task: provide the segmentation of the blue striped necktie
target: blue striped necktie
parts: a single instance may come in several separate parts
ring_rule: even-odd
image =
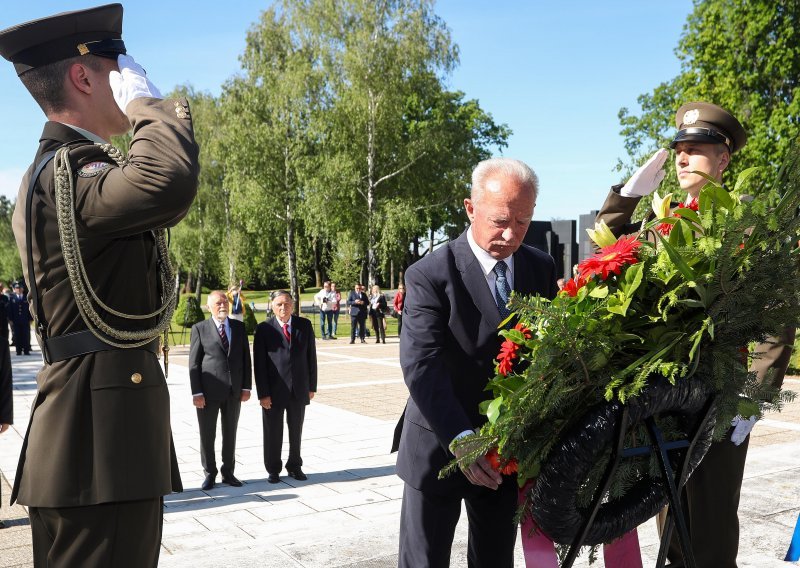
[[[504,261],[498,261],[493,269],[493,271],[496,277],[495,284],[495,300],[497,304],[498,310],[502,318],[508,317],[511,313],[507,306],[511,291],[506,276],[506,272],[508,267]]]

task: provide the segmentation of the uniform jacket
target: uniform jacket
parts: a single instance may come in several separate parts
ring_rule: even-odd
[[[305,404],[310,404],[309,391],[317,391],[317,363],[315,347],[315,338],[311,322],[305,318],[292,316],[290,321],[291,343],[289,343],[283,333],[282,327],[277,317],[272,317],[256,327],[253,350],[255,378],[259,400],[270,395],[274,407],[286,407],[292,398]]]
[[[15,293],[8,301],[7,306],[8,320],[14,325],[29,325],[33,318],[30,311],[30,305],[27,298],[20,299]]]
[[[361,292],[357,293],[353,290],[351,290],[347,299],[347,304],[351,316],[356,317],[366,318],[370,304],[369,302],[369,298],[366,293]],[[354,304],[354,302],[361,299],[362,304]]]
[[[244,323],[228,317],[230,327],[229,348],[228,353],[224,350],[215,320],[211,317],[192,326],[189,359],[189,369],[192,394],[202,393],[208,400],[224,400],[230,396],[240,398],[242,389],[250,390],[252,385],[252,366],[248,339]]]
[[[487,419],[479,413],[479,404],[491,396],[484,388],[494,373],[494,362],[502,342],[497,332],[501,317],[479,262],[470,248],[465,231],[460,237],[409,267],[405,275],[406,291],[400,357],[405,382],[410,392],[405,413],[396,431],[393,450],[399,446],[397,473],[404,481],[416,489],[436,493],[446,493],[458,484],[468,483],[460,472],[438,481],[438,473],[453,457],[447,446],[461,432],[478,427]],[[524,245],[514,254],[514,290],[519,294],[538,294],[552,299],[557,292],[555,262],[545,253]]]
[[[12,498],[27,506],[66,507],[117,501],[155,498],[181,488],[171,437],[169,396],[165,378],[156,355],[143,349],[123,349],[93,353],[44,366],[37,376],[38,390],[20,458]],[[128,165],[119,168],[101,149],[64,124],[47,122],[33,164],[23,179],[13,219],[13,227],[21,258],[26,260],[25,227],[25,200],[29,177],[42,154],[68,144],[75,182],[75,208],[81,249],[88,277],[96,293],[107,305],[132,314],[150,313],[159,306],[157,255],[152,229],[174,226],[186,215],[197,191],[198,148],[194,140],[192,124],[185,101],[139,98],[128,104],[127,113],[133,126]],[[74,299],[61,250],[56,217],[52,159],[39,177],[33,202],[33,256],[36,275],[28,274],[27,260],[22,262],[27,283],[35,276],[40,296],[40,309],[50,337],[86,329]],[[132,321],[109,316],[104,319],[117,328],[152,327],[156,319]]]

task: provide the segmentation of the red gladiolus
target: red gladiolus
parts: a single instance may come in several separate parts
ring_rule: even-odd
[[[517,352],[519,348],[519,345],[508,339],[502,343],[500,352],[496,359],[499,361],[497,372],[503,376],[507,376],[511,371],[513,367],[513,360],[518,357]]]
[[[581,262],[578,267],[580,278],[587,280],[597,274],[605,281],[611,273],[619,275],[622,267],[638,263],[637,249],[641,246],[641,242],[637,240],[636,235],[628,235],[618,239],[616,243],[603,248],[597,253]]]
[[[512,458],[506,461],[504,466],[500,456],[496,448],[492,448],[487,452],[486,457],[487,460],[495,471],[499,471],[502,475],[509,475],[518,471],[518,461]]]
[[[526,328],[523,324],[519,323],[515,324],[514,329],[520,331],[526,339],[531,339],[532,337],[532,333],[530,329]]]
[[[580,289],[586,284],[586,280],[580,277],[577,277],[577,280],[574,278],[568,280],[564,285],[564,288],[560,292],[566,294],[571,297],[575,297]]]

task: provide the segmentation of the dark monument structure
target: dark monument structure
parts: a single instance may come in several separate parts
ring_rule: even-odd
[[[523,242],[547,253],[555,259],[558,273],[566,279],[572,278],[572,267],[593,253],[593,244],[587,234],[585,229],[594,227],[597,210],[580,216],[579,223],[569,220],[532,221]],[[579,224],[579,228],[576,235],[576,226]]]

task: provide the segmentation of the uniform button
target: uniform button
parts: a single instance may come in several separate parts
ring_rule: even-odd
[[[133,373],[131,376],[131,381],[136,384],[137,384],[141,383],[142,379],[142,375],[139,373]]]

